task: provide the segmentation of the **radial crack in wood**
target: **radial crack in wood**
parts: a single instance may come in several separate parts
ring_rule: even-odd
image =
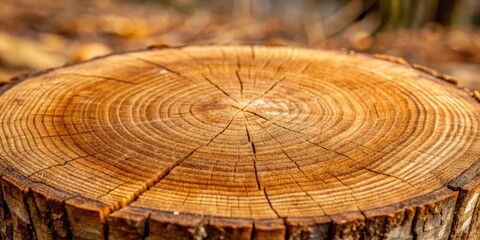
[[[244,46],[194,46],[177,48],[157,48],[113,55],[78,64],[23,76],[0,88],[0,239],[7,239],[276,239],[477,239],[480,235],[480,113],[479,94],[456,86],[457,80],[420,65],[412,65],[402,59],[384,55],[366,55],[282,47]]]

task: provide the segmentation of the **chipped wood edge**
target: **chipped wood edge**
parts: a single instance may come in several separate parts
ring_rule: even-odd
[[[400,57],[393,56],[384,54],[375,54],[371,55],[367,54],[361,54],[363,55],[370,56],[374,58],[382,60],[391,62],[397,64],[415,69],[419,71],[435,78],[444,82],[449,83],[454,86],[458,89],[463,91],[467,93],[473,98],[480,102],[480,92],[477,90],[472,90],[465,88],[461,86],[461,81],[454,77],[447,74],[442,74],[435,70],[425,66],[418,64],[408,62],[404,59]],[[351,50],[344,50],[343,52],[352,55],[358,54]]]

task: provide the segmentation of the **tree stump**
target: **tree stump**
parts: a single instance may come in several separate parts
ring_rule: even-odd
[[[370,56],[350,53],[321,51],[285,47],[203,46],[154,49],[113,55],[78,64],[24,76],[0,89],[1,195],[1,239],[136,239],[148,237],[152,239],[412,239],[478,239],[480,235],[479,197],[480,193],[480,94],[456,86],[453,78],[397,58],[382,55]]]

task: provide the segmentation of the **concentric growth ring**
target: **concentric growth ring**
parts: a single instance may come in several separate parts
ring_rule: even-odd
[[[169,239],[211,238],[242,239],[269,239],[378,238],[405,239],[413,235],[420,239],[474,237],[477,232],[478,175],[480,151],[480,105],[469,93],[443,80],[451,79],[420,66],[413,67],[395,58],[383,56],[387,61],[368,56],[280,47],[210,46],[173,49],[157,49],[115,55],[31,76],[4,88],[0,97],[0,130],[3,202],[3,237],[72,238],[139,238],[148,236]]]

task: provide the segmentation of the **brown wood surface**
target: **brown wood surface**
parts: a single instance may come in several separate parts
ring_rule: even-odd
[[[158,48],[109,56],[83,63],[24,76],[0,88],[0,148],[1,183],[0,234],[2,239],[141,239],[364,239],[477,239],[480,235],[480,103],[480,93],[457,87],[457,80],[422,66],[410,64],[401,59],[383,55],[368,56],[345,52],[320,51],[287,47],[237,46],[202,46],[175,48]]]

